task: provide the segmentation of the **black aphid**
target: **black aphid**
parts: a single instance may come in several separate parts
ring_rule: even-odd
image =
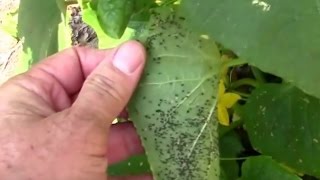
[[[187,18],[183,17],[179,17],[180,20],[185,20]]]

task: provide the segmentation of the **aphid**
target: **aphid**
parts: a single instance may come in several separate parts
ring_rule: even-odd
[[[179,34],[181,37],[185,37],[185,35],[183,33],[179,33]]]

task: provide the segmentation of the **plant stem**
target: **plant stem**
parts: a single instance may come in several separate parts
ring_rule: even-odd
[[[227,62],[223,65],[225,67],[223,68],[228,68],[236,66],[242,65],[247,63],[248,62],[242,59],[234,59],[232,60],[231,60]]]
[[[250,96],[250,94],[245,93],[234,90],[229,91],[237,94],[238,94],[243,97],[245,98],[249,98]],[[244,100],[246,99],[241,99]]]
[[[257,86],[258,88],[259,84],[256,80],[249,78],[243,78],[245,79],[241,79],[237,81],[231,83],[230,87],[233,89],[235,89],[239,87],[244,85],[248,85],[256,88]]]
[[[230,124],[230,126],[223,126],[223,128],[220,128],[219,132],[219,136],[220,138],[224,136],[226,134],[231,131],[235,128],[238,127],[243,124],[243,120],[241,119],[236,121],[235,121]]]
[[[225,161],[238,160],[245,160],[253,156],[246,156],[248,157],[244,157],[232,158],[225,158],[221,157],[220,160]]]
[[[253,74],[257,81],[259,81],[261,83],[265,83],[266,81],[265,76],[264,78],[263,72],[259,69],[253,66],[251,66],[251,69]]]
[[[167,6],[172,4],[176,2],[178,0],[168,0],[164,2],[160,5],[163,6]]]

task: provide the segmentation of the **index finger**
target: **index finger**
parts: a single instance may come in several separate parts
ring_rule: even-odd
[[[108,57],[113,55],[115,49],[103,50],[99,50],[86,47],[74,47],[65,50],[59,53],[49,57],[41,62],[32,69],[29,73],[37,77],[45,77],[49,75],[59,82],[69,96],[75,94],[80,90],[85,79],[98,65],[102,60]]]

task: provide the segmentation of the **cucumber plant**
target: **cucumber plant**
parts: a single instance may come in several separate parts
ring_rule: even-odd
[[[154,179],[160,180],[265,179],[315,179],[320,177],[320,134],[319,120],[320,116],[320,85],[319,81],[320,53],[320,23],[319,2],[315,0],[300,1],[296,0],[241,0],[235,1],[223,0],[69,0],[25,0],[20,3],[17,29],[19,38],[25,38],[22,61],[26,70],[40,59],[70,46],[70,30],[68,30],[68,19],[67,6],[71,4],[81,6],[83,20],[95,30],[99,41],[99,48],[109,48],[131,39],[137,40],[145,45],[148,55],[147,63],[140,83],[128,106],[129,116],[136,127],[146,151],[145,155],[131,158],[127,161],[110,167],[108,171],[110,175],[119,175],[152,172]]]

